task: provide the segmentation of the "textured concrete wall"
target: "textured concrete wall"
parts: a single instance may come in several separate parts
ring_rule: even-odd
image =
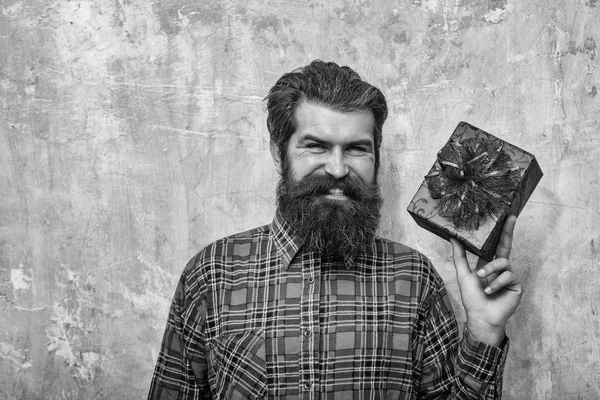
[[[142,399],[146,394],[176,280],[189,257],[213,239],[272,220],[276,175],[269,157],[263,97],[280,74],[318,57],[350,65],[387,94],[392,113],[385,127],[381,179],[386,199],[382,233],[428,253],[447,283],[455,304],[458,298],[448,243],[417,227],[404,209],[458,120],[465,120],[536,154],[545,175],[518,222],[513,257],[527,292],[509,327],[512,345],[505,375],[505,399],[600,399],[600,287],[598,283],[599,234],[600,70],[597,66],[600,41],[600,3],[596,0],[417,0],[205,1],[183,0],[1,0],[0,12],[0,399]]]

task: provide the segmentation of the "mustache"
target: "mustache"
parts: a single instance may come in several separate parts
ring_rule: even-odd
[[[311,175],[304,178],[299,182],[288,188],[288,194],[298,199],[310,198],[317,196],[329,194],[332,190],[337,189],[343,191],[344,195],[353,200],[368,200],[373,197],[371,187],[367,185],[359,178],[355,176],[348,175],[340,179],[327,175]]]

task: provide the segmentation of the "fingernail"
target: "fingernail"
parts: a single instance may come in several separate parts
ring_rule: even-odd
[[[491,295],[492,290],[491,287],[487,286],[489,287],[486,287],[484,291],[489,295],[490,293]]]
[[[480,269],[476,272],[477,274],[477,276],[481,277],[485,277],[485,271],[484,269]]]

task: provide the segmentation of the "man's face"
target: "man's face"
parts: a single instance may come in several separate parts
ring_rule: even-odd
[[[379,222],[379,212],[382,202],[376,180],[372,113],[361,111],[344,113],[311,103],[304,102],[298,106],[295,116],[297,128],[288,143],[285,160],[280,159],[277,146],[272,144],[271,149],[278,171],[282,176],[277,191],[279,210],[304,241],[308,249],[320,252],[326,255],[345,255],[371,243]]]
[[[339,179],[349,175],[353,175],[359,178],[367,185],[375,184],[375,158],[373,134],[374,118],[371,111],[340,112],[314,103],[302,102],[297,108],[295,115],[297,129],[288,142],[286,160],[291,171],[291,178],[297,182],[310,175],[330,176]],[[334,193],[326,197],[332,200],[343,201],[347,200],[343,193]],[[282,162],[275,160],[279,173],[282,174],[285,167]]]

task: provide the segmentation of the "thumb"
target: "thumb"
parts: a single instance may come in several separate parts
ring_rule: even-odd
[[[459,241],[454,238],[451,238],[450,241],[452,245],[453,255],[453,260],[456,271],[457,276],[457,280],[460,282],[465,277],[471,273],[471,272],[463,245]]]

